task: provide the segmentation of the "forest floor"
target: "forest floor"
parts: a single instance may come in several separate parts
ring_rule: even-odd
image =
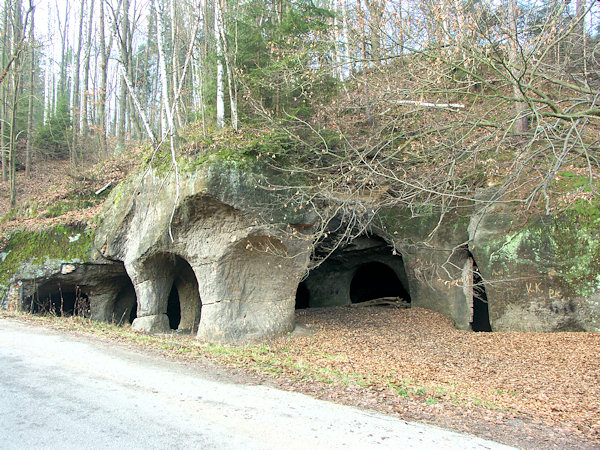
[[[296,317],[299,327],[290,335],[266,344],[237,347],[203,343],[192,336],[179,333],[156,336],[133,333],[129,328],[95,323],[76,318],[55,318],[6,313],[0,315],[109,341],[113,343],[175,359],[197,368],[199,372],[224,370],[232,381],[273,386],[327,400],[394,415],[406,420],[432,424],[522,448],[600,448],[600,364],[598,358],[600,347],[600,333],[529,333],[507,332],[479,333],[456,330],[449,319],[439,314],[419,308],[401,309],[380,306],[363,308],[341,307],[299,310]]]
[[[66,223],[92,223],[95,216],[101,211],[102,203],[111,189],[142,161],[142,148],[132,148],[99,163],[95,157],[81,163],[74,169],[68,159],[53,160],[40,158],[33,163],[29,178],[23,170],[17,170],[15,180],[17,199],[17,206],[12,212],[10,208],[10,182],[0,180],[0,235],[17,228],[36,229]],[[104,187],[108,188],[97,194]]]

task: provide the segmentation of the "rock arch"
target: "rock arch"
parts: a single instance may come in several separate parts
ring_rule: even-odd
[[[392,247],[387,244],[384,240],[376,236],[360,236],[345,247],[333,253],[318,267],[310,272],[304,283],[308,291],[309,301],[309,307],[340,306],[385,296],[400,297],[406,301],[410,301],[409,287],[402,256],[394,252]],[[368,285],[368,279],[362,278],[372,273],[379,268],[379,285]],[[385,285],[382,289],[381,282]]]
[[[200,318],[202,302],[200,298],[198,282],[194,270],[187,260],[176,254],[160,252],[153,255],[140,262],[136,261],[134,264],[126,265],[128,272],[131,276],[137,296],[138,302],[137,316],[132,325],[134,329],[152,332],[167,332],[174,327],[191,333],[197,329]],[[173,311],[169,317],[169,297],[176,297],[178,309],[178,318]]]

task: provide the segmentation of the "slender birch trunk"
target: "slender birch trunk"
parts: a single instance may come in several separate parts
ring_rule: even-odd
[[[0,99],[1,103],[0,108],[0,118],[2,121],[0,125],[0,144],[2,173],[2,181],[8,181],[7,144],[6,140],[7,134],[8,113],[6,108],[8,97],[8,92],[5,82],[0,87]],[[9,15],[10,13],[9,4],[5,2],[4,4],[3,15],[2,58],[1,63],[3,68],[6,66],[8,58],[9,36]]]
[[[175,126],[169,103],[169,91],[168,80],[162,35],[163,35],[163,27],[161,18],[162,14],[158,4],[158,0],[154,0],[156,10],[157,30],[157,42],[159,57],[159,67],[161,83],[161,94],[164,112],[168,128],[167,132],[169,135],[173,135],[177,132]]]
[[[10,194],[10,208],[16,207],[16,157],[18,132],[17,127],[17,122],[20,87],[22,74],[20,66],[21,64],[20,52],[23,41],[22,5],[21,0],[16,0],[13,4],[12,35],[12,54],[15,58],[12,68],[12,92],[10,130],[9,157],[10,168],[9,172]]]
[[[73,154],[76,159],[79,155],[78,148],[78,138],[80,130],[80,66],[83,31],[83,26],[85,14],[85,0],[81,0],[80,15],[78,34],[77,50],[75,54],[73,90],[73,129],[72,138]]]
[[[85,54],[84,65],[84,76],[83,91],[84,93],[82,111],[82,132],[85,140],[87,140],[89,130],[89,126],[88,122],[89,118],[89,85],[90,63],[92,36],[94,5],[94,0],[90,0],[90,6],[88,18],[88,23]]]
[[[214,5],[214,35],[216,44],[217,66],[217,123],[217,128],[221,129],[225,126],[224,115],[224,91],[223,56],[222,41],[221,43],[220,23],[221,9],[220,0],[215,0]]]
[[[34,97],[33,93],[34,89],[35,73],[35,57],[34,18],[35,9],[33,9],[31,13],[30,38],[30,62],[29,85],[29,91],[27,125],[27,136],[25,170],[25,174],[28,179],[30,177],[32,145],[33,141],[33,109]]]
[[[233,129],[237,131],[239,127],[238,119],[237,96],[237,87],[235,78],[234,69],[227,43],[224,22],[221,8],[218,9],[219,15],[217,19],[218,23],[219,36],[221,40],[223,55],[226,65],[227,73],[230,104],[231,124]]]
[[[119,100],[118,106],[119,110],[117,130],[117,147],[119,151],[123,150],[125,146],[126,122],[127,100],[127,87],[124,79],[121,74]],[[123,15],[121,23],[120,44],[120,50],[121,62],[125,67],[125,73],[128,73],[129,57],[128,51],[129,25],[129,18],[130,0],[123,0]]]
[[[99,27],[100,43],[101,65],[101,80],[98,107],[98,119],[100,127],[100,143],[101,151],[104,157],[108,157],[107,139],[106,120],[106,98],[107,80],[108,58],[105,36],[105,30],[104,23],[105,19],[104,8],[104,1],[101,0],[99,10]]]

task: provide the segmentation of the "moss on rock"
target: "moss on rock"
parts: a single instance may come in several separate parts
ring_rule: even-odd
[[[11,232],[4,241],[0,253],[0,290],[6,289],[11,279],[27,266],[42,266],[48,261],[61,261],[79,263],[90,262],[93,239],[93,231],[88,227],[59,225],[52,228],[39,231],[17,230]]]

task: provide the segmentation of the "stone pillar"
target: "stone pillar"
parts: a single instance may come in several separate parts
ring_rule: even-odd
[[[425,247],[403,252],[403,258],[409,285],[412,306],[429,309],[451,317],[458,329],[469,330],[472,318],[472,297],[466,297],[469,291],[464,289],[464,278],[463,269],[468,258],[466,251],[451,251]]]
[[[173,282],[173,266],[165,255],[154,257],[141,263],[124,264],[134,286],[138,303],[137,316],[132,325],[132,330],[154,333],[162,333],[170,330],[168,317],[166,313],[169,293]]]
[[[308,253],[289,257],[288,252],[281,242],[274,238],[263,236],[253,236],[237,242],[220,260],[213,263],[196,267],[195,271],[202,290],[202,316],[197,337],[210,341],[236,343],[262,340],[293,331],[295,316],[295,295],[298,284],[306,268]]]
[[[101,285],[87,288],[88,297],[90,301],[91,315],[92,320],[103,322],[113,322],[112,313],[113,315],[115,301],[120,290],[120,285],[115,282],[108,285]]]
[[[198,325],[200,321],[201,309],[201,299],[199,293],[198,284],[194,274],[191,270],[187,271],[176,280],[175,285],[178,292],[181,311],[181,318],[179,326],[179,329],[187,332],[196,331]]]

